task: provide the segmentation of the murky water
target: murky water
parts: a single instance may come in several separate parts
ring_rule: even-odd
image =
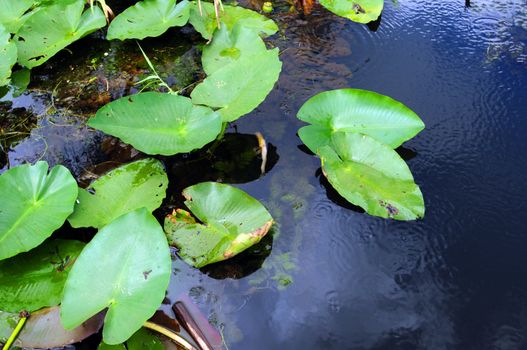
[[[527,349],[527,181],[527,0],[435,1],[387,0],[381,22],[369,28],[337,17],[320,8],[306,19],[277,13],[275,17],[283,31],[269,41],[280,48],[284,69],[275,90],[257,110],[238,121],[216,153],[164,158],[171,180],[168,200],[159,213],[160,217],[180,200],[178,193],[182,187],[203,180],[218,180],[233,183],[264,202],[278,223],[271,236],[236,259],[198,271],[177,260],[167,299],[175,301],[181,293],[187,293],[221,330],[230,349]],[[303,149],[295,131],[303,124],[294,117],[300,106],[316,92],[345,87],[368,89],[394,97],[412,108],[426,122],[426,129],[398,151],[406,159],[425,197],[426,219],[416,222],[397,222],[371,217],[343,201],[321,176],[319,161]],[[133,84],[149,72],[134,44],[108,43],[92,37],[99,49],[79,55],[62,54],[37,72],[30,93],[1,104],[1,114],[21,121],[7,139],[3,133],[0,169],[41,158],[68,166],[78,178],[89,181],[89,175],[141,156],[132,149],[83,126],[85,117],[110,100],[139,90]],[[199,76],[199,55],[190,43],[171,36],[141,44],[172,83],[183,89]],[[260,131],[272,146],[268,172],[260,177],[254,132]]]

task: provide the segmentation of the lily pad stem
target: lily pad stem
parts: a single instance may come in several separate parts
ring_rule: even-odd
[[[21,317],[12,333],[11,334],[9,338],[3,347],[2,350],[9,350],[9,349],[16,339],[18,335],[23,327],[27,319],[27,316],[23,316],[25,317]]]
[[[182,337],[168,329],[157,324],[147,321],[143,324],[143,327],[153,330],[169,338],[178,345],[182,347],[187,350],[196,350],[196,348],[189,343],[189,342]]]

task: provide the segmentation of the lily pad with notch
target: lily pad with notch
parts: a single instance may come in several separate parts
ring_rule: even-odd
[[[8,258],[22,252],[27,251],[39,245],[64,223],[73,210],[78,191],[76,182],[69,170],[57,164],[48,174],[48,164],[42,160],[33,165],[22,165],[13,168],[0,175],[0,260]]]
[[[20,28],[15,37],[15,41],[18,48],[18,62],[25,67],[30,68],[41,65],[65,47],[100,28],[106,25],[105,17],[101,9],[97,6],[93,6],[93,8],[84,10],[85,4],[85,0],[74,0],[76,1],[54,2],[47,5],[43,5],[37,12],[30,16]]]
[[[218,108],[223,122],[231,122],[252,111],[263,101],[273,88],[280,74],[282,64],[278,57],[278,48],[267,50],[261,38],[252,31],[248,31],[239,23],[231,30],[223,27],[215,33],[211,45],[205,48],[202,59],[204,68],[208,75],[206,79],[195,87],[191,94],[193,103],[204,105],[214,108]]]
[[[223,11],[220,7],[219,16],[221,21],[228,29],[232,29],[237,24],[243,26],[245,30],[254,32],[261,35],[263,38],[274,34],[278,31],[278,27],[274,21],[254,11],[239,6],[223,5]],[[189,21],[195,29],[206,39],[211,39],[215,31],[218,27],[214,5],[205,1],[201,1],[201,12],[197,1],[190,2],[190,17]]]
[[[318,153],[322,161],[322,169],[329,182],[340,194],[350,202],[361,207],[370,215],[401,220],[414,220],[423,217],[425,209],[423,197],[419,188],[415,183],[412,175],[407,165],[394,150],[387,146],[366,135],[349,132],[333,133],[331,147],[327,145],[319,148]]]
[[[235,64],[241,60],[250,60],[255,56],[267,51],[265,43],[257,37],[254,33],[239,24],[230,30],[224,25],[214,34],[214,38],[208,45],[204,46],[201,59],[203,67],[206,74],[210,75],[224,67],[230,64]]]
[[[332,12],[338,15],[359,23],[368,23],[378,19],[383,9],[384,4],[384,0],[320,0],[320,4]]]
[[[142,326],[144,322],[153,315],[164,299],[171,273],[171,262],[170,253],[166,238],[158,222],[147,209],[141,208],[121,216],[101,229],[85,247],[71,270],[65,285],[61,308],[61,320],[66,329],[77,327],[92,316],[107,308],[103,333],[104,342],[111,345],[124,342]]]
[[[170,244],[178,247],[180,256],[189,264],[199,268],[203,266],[228,259],[257,243],[266,235],[273,223],[272,217],[262,204],[257,200],[241,190],[229,185],[210,182],[205,182],[183,189],[183,195],[186,199],[185,204],[190,212],[180,209],[176,210],[165,218],[164,229]]]
[[[176,0],[146,0],[135,3],[137,4],[131,6],[114,18],[108,29],[107,38],[109,40],[118,39],[122,40],[129,39],[143,39],[146,37],[155,37],[159,36],[165,32],[171,27],[185,25],[189,18],[189,2],[184,0],[176,4]]]
[[[331,134],[335,132],[356,132],[368,135],[383,143],[395,148],[416,135],[424,128],[424,124],[417,114],[401,103],[389,97],[371,91],[356,89],[339,89],[320,93],[312,97],[302,106],[297,115],[298,119],[312,124],[299,129],[299,136],[313,153],[317,153],[318,148],[330,143]]]
[[[137,209],[144,207],[151,212],[159,207],[165,196],[166,189],[168,185],[168,179],[161,162],[151,158],[133,162],[114,169],[93,182],[87,189],[80,189],[74,211],[68,220],[73,227],[92,227],[101,228],[120,216]]]
[[[180,153],[186,153],[199,148],[214,140],[221,131],[222,123],[219,114],[204,106],[195,106],[188,97],[156,92],[146,92],[121,98],[106,105],[97,111],[96,115],[89,120],[88,125],[111,135],[118,137],[138,150],[150,154],[172,155]]]

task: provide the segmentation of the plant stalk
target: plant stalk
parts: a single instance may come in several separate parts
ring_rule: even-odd
[[[24,325],[27,319],[27,317],[22,317],[18,322],[15,328],[7,341],[4,345],[2,349],[3,350],[9,350],[12,344],[13,344]]]
[[[143,327],[153,330],[169,338],[178,345],[182,347],[187,350],[198,350],[193,346],[186,340],[182,337],[168,329],[152,322],[146,321],[143,325]]]

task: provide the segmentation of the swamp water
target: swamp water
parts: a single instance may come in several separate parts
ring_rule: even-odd
[[[233,259],[198,271],[176,260],[166,303],[186,293],[221,331],[230,349],[527,349],[527,203],[527,2],[522,0],[440,1],[386,1],[380,23],[367,27],[336,16],[319,7],[307,18],[285,14],[286,4],[274,4],[278,11],[272,15],[282,31],[266,41],[280,48],[284,67],[275,89],[256,110],[229,127],[224,141],[211,153],[199,151],[189,156],[161,157],[171,180],[164,206],[155,212],[160,219],[181,201],[181,188],[202,181],[211,180],[234,184],[266,204],[277,223],[263,242]],[[28,161],[41,159],[68,167],[81,183],[88,184],[98,174],[143,155],[116,140],[84,127],[85,120],[106,102],[141,89],[133,84],[150,72],[134,42],[108,42],[94,35],[75,44],[33,72],[29,90],[19,97],[7,96],[0,101],[0,171]],[[427,128],[399,150],[424,193],[426,208],[424,221],[399,222],[368,216],[341,198],[321,176],[319,160],[309,153],[295,134],[302,123],[294,117],[299,107],[317,92],[345,87],[373,90],[401,101],[423,118]],[[162,77],[177,88],[184,88],[200,77],[199,54],[190,31],[173,29],[159,38],[141,42]],[[266,174],[261,176],[256,132],[261,132],[270,145]],[[69,237],[65,228],[57,236]],[[94,233],[86,230],[86,239]],[[172,312],[168,303],[163,309]]]

